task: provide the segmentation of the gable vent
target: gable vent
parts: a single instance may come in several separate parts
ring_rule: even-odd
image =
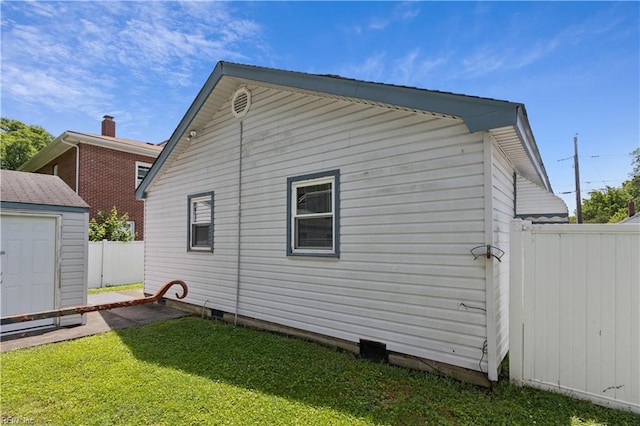
[[[232,99],[232,111],[233,115],[237,118],[241,118],[245,116],[248,112],[251,104],[251,94],[249,90],[245,87],[240,87],[235,93]]]

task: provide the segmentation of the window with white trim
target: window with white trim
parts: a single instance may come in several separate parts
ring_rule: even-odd
[[[125,229],[127,229],[129,231],[130,235],[135,236],[135,221],[127,221],[126,224]]]
[[[288,178],[287,182],[288,206],[287,255],[311,256],[339,257],[339,169],[325,172]]]
[[[198,251],[213,252],[213,230],[214,192],[208,192],[206,193],[196,194],[188,196],[188,242],[187,251]]]
[[[152,164],[141,162],[137,162],[137,160],[135,164],[136,178],[135,187],[137,188],[145,177],[152,166]]]

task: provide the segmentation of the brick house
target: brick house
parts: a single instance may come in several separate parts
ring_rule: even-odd
[[[121,214],[128,213],[129,223],[136,235],[136,240],[144,240],[144,202],[135,199],[135,190],[163,148],[154,144],[120,138],[116,137],[114,118],[105,114],[102,124],[101,135],[71,131],[66,131],[19,168],[22,171],[57,175],[90,205],[90,218],[94,218],[98,211],[110,211],[114,205]]]

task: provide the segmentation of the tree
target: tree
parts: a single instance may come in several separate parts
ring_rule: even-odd
[[[627,216],[628,201],[633,200],[637,206],[640,205],[640,148],[632,152],[633,159],[632,163],[633,167],[630,179],[622,183],[621,187],[612,187],[608,186],[603,190],[594,190],[589,192],[589,198],[584,200],[582,206],[583,220],[587,223],[616,223],[623,219]]]
[[[128,219],[128,214],[119,215],[116,207],[114,206],[109,213],[100,210],[97,214],[97,218],[91,218],[89,225],[89,241],[100,241],[104,240],[115,241],[132,241],[136,235],[131,233],[127,223]]]
[[[43,128],[36,125],[27,125],[17,120],[2,117],[0,120],[0,168],[8,170],[16,170],[40,150],[53,141],[54,137]]]

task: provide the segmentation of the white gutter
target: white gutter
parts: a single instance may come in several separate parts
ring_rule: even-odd
[[[62,143],[76,148],[76,154],[75,175],[75,190],[76,194],[79,194],[78,190],[79,186],[79,145],[68,142],[62,136],[61,141]]]

